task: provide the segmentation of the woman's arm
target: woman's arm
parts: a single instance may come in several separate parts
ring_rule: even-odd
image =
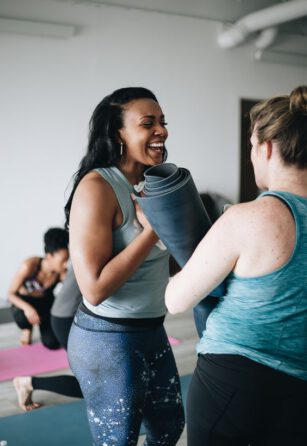
[[[182,312],[195,305],[217,287],[233,269],[240,255],[240,242],[238,232],[238,206],[232,206],[229,210],[219,218],[199,244],[192,256],[182,270],[170,280],[166,290],[166,305],[170,313],[174,314]]]
[[[22,287],[25,280],[29,278],[36,271],[38,261],[37,258],[31,258],[24,261],[14,276],[10,286],[8,294],[8,298],[11,304],[20,309],[24,312],[26,317],[31,324],[40,324],[40,318],[37,312],[34,307],[30,304],[26,302],[18,296],[18,292]]]
[[[96,173],[89,173],[80,183],[75,193],[72,205],[70,220],[70,252],[75,273],[81,292],[92,305],[98,305],[120,288],[142,263],[148,255],[158,238],[145,218],[140,217],[144,229],[124,250],[112,258],[112,233],[118,217],[118,203],[112,187]]]

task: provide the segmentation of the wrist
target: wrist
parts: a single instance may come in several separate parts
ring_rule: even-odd
[[[146,228],[144,228],[143,231],[144,236],[146,236],[154,245],[159,239],[159,238],[152,228],[150,227]]]
[[[34,308],[30,305],[26,305],[25,307],[24,305],[23,311],[26,312],[30,311]]]

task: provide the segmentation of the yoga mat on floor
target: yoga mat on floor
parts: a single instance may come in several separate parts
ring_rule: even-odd
[[[171,346],[176,346],[180,344],[181,344],[182,341],[178,339],[171,336],[168,336],[168,340]]]
[[[0,350],[0,381],[4,381],[12,379],[17,376],[36,375],[42,373],[51,372],[62,369],[69,368],[66,351],[64,349],[50,350],[45,347],[40,343],[36,343],[31,345],[8,349]]]
[[[174,164],[170,163],[165,163],[151,167],[145,171],[145,182],[142,196],[136,198],[143,211],[151,225],[161,240],[180,266],[183,267],[189,259],[197,246],[211,226],[211,221],[205,209],[190,173],[187,169],[179,168]],[[222,283],[221,285],[211,292],[210,295],[219,297],[224,294],[224,287]]]
[[[84,401],[79,401],[74,403],[60,404],[56,406],[40,409],[14,416],[0,418],[0,440],[6,440],[9,446],[71,446],[91,446],[92,442],[86,415],[85,405]],[[182,388],[183,400],[185,405],[189,383],[191,379],[191,375],[185,375],[180,378]],[[143,428],[141,433],[144,433]]]

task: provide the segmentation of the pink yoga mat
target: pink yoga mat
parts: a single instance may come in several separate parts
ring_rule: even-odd
[[[178,339],[171,336],[168,336],[168,340],[171,346],[175,346],[180,344],[181,342],[182,341]]]
[[[0,381],[9,380],[17,376],[25,376],[51,372],[62,369],[69,368],[66,351],[64,349],[50,350],[45,347],[40,343],[36,343],[31,345],[10,349],[0,350]]]

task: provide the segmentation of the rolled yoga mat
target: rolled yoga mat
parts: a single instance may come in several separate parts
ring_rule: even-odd
[[[175,164],[169,163],[165,163],[151,167],[145,171],[145,183],[142,197],[136,197],[137,201],[141,207],[149,222],[156,233],[180,266],[183,267],[190,257],[201,240],[210,228],[212,224],[199,195],[190,172],[184,168],[178,168]],[[218,298],[224,294],[224,285],[221,284],[209,294]]]

